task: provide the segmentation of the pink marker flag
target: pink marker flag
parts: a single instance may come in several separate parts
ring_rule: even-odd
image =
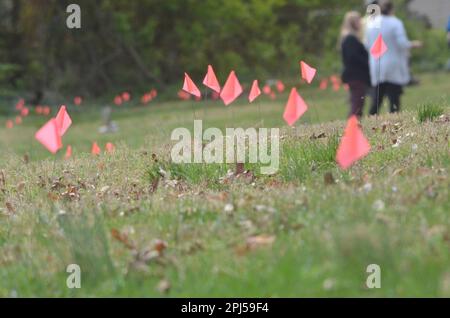
[[[13,128],[14,126],[14,124],[12,120],[7,120],[6,123],[6,128],[9,129]]]
[[[381,34],[379,34],[379,35],[371,48],[370,52],[375,59],[379,59],[380,58],[386,53],[388,49],[383,39]]]
[[[64,159],[68,159],[71,158],[72,154],[72,149],[71,145],[68,145],[66,149],[66,153],[65,154]]]
[[[278,80],[276,84],[276,87],[279,93],[281,93],[285,90],[285,86],[283,82],[280,80]]]
[[[54,154],[60,149],[62,148],[61,136],[59,132],[58,124],[54,118],[52,118],[42,127],[35,133],[35,138],[49,151]]]
[[[319,88],[321,89],[319,90],[326,90],[328,86],[328,82],[327,79],[323,79],[320,84]]]
[[[186,72],[185,75],[183,87],[183,90],[190,94],[195,96],[197,97],[201,97],[201,95],[200,91],[193,81],[192,80]]]
[[[20,112],[22,114],[20,115],[24,117],[28,116],[29,112],[29,109],[27,107],[23,107]]]
[[[94,155],[99,155],[101,151],[101,150],[97,143],[95,141],[92,145],[91,152]]]
[[[221,92],[220,96],[226,106],[230,104],[242,94],[243,90],[237,77],[234,71],[231,71],[227,80]]]
[[[261,91],[259,87],[258,80],[254,80],[253,82],[249,96],[249,102],[252,103],[255,99],[261,95]]]
[[[314,78],[316,74],[317,70],[314,68],[310,66],[303,61],[300,62],[302,78],[307,81],[308,84],[310,84]]]
[[[123,92],[121,95],[122,100],[125,102],[126,102],[130,101],[131,97],[130,93],[126,92]]]
[[[76,96],[74,99],[74,104],[78,106],[81,105],[82,101],[82,98],[80,96]]]
[[[48,106],[44,106],[42,109],[42,114],[47,116],[50,115],[51,111],[50,107]]]
[[[218,93],[220,93],[221,88],[214,71],[212,66],[210,65],[208,65],[207,73],[203,81],[203,84],[214,91]]]
[[[292,88],[288,101],[286,105],[285,110],[283,117],[286,122],[289,126],[291,126],[306,112],[308,108],[306,104],[297,91],[296,88]]]
[[[25,106],[25,102],[24,99],[21,98],[17,103],[15,107],[17,111],[23,110],[21,109]]]
[[[72,122],[72,121],[66,110],[66,106],[62,105],[55,118],[57,124],[60,135],[62,137],[70,126],[71,126]]]
[[[366,156],[370,151],[370,145],[359,126],[358,118],[354,115],[349,118],[349,119],[339,146],[337,151],[336,160],[342,169],[347,169],[355,162]]]
[[[121,96],[120,95],[116,95],[118,96],[115,96],[114,100],[114,104],[118,106],[120,106],[123,102],[123,100]]]
[[[270,95],[272,91],[270,86],[266,84],[263,88],[263,90],[264,94],[269,95]]]
[[[105,146],[105,151],[108,153],[113,153],[115,149],[115,146],[110,142],[108,142]]]

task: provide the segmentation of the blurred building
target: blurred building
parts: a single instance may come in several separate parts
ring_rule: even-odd
[[[432,28],[444,29],[446,28],[448,20],[450,16],[450,0],[409,0],[408,7],[411,12],[412,13],[419,16],[427,21]]]

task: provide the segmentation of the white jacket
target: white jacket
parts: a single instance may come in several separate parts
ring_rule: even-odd
[[[404,86],[409,83],[410,79],[409,62],[411,43],[408,38],[403,24],[401,20],[393,16],[386,16],[382,15],[368,21],[366,28],[366,45],[369,52],[373,44],[376,40],[380,32],[388,49],[386,53],[378,60],[370,54],[370,68],[372,85],[375,86],[380,83],[387,82]]]

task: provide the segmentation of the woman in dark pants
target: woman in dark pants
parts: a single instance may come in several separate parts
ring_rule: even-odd
[[[354,11],[346,13],[341,31],[341,49],[344,68],[342,75],[342,81],[348,84],[350,92],[350,100],[351,108],[349,116],[354,115],[361,117],[363,113],[363,109],[367,90],[370,86],[369,58],[367,50],[360,40],[361,27],[361,17],[359,13]]]

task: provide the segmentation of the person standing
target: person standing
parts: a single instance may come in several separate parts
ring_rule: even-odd
[[[361,16],[357,11],[351,11],[346,14],[342,25],[340,38],[342,58],[344,68],[342,74],[342,81],[348,84],[350,93],[350,111],[349,116],[354,115],[361,117],[363,113],[363,109],[367,90],[370,85],[369,60],[368,52],[361,41],[361,33],[362,29]]]
[[[448,21],[447,28],[447,39],[448,47],[450,50],[450,16]],[[447,63],[447,71],[450,71],[450,58]]]
[[[450,48],[450,15],[449,18],[447,26],[447,40],[449,48]]]
[[[401,20],[394,16],[394,7],[392,1],[388,0],[380,0],[379,3],[382,15],[368,21],[367,28],[367,42],[366,44],[369,50],[380,34],[388,49],[386,53],[379,59],[377,59],[370,55],[370,71],[372,84],[375,88],[375,94],[369,114],[374,115],[379,114],[381,104],[386,95],[390,103],[390,112],[392,113],[400,111],[401,101],[401,96],[403,93],[403,87],[410,82],[409,59],[411,49],[421,47],[422,43],[419,41],[410,41],[407,36],[404,26]]]

